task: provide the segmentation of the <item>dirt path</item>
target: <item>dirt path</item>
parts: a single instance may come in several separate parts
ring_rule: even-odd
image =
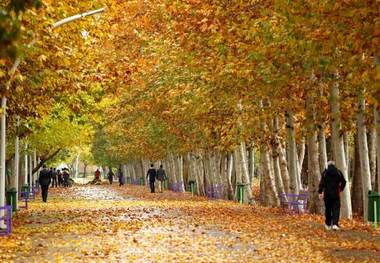
[[[149,194],[146,188],[136,186],[120,187],[104,185],[100,186],[84,186],[50,191],[49,203],[43,203],[38,200],[32,202],[29,210],[19,212],[14,221],[14,230],[10,238],[0,238],[0,262],[259,262],[365,262],[380,262],[380,243],[378,232],[371,232],[368,228],[348,225],[341,232],[327,232],[323,230],[321,218],[307,215],[290,215],[275,209],[245,206],[229,202],[193,198],[188,194],[180,194],[169,192],[162,194]]]

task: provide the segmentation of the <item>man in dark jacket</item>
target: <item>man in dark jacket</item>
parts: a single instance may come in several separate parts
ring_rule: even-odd
[[[58,187],[57,178],[58,174],[56,170],[56,168],[53,168],[52,172],[51,173],[52,184],[52,188],[55,187],[57,188]]]
[[[147,179],[149,176],[149,181],[151,192],[152,193],[156,192],[155,191],[155,180],[157,176],[157,173],[155,168],[154,170],[154,166],[152,163],[151,166],[147,173]]]
[[[46,167],[46,165],[43,165],[43,169],[40,171],[39,178],[39,184],[41,185],[42,195],[43,202],[47,202],[48,190],[49,186],[51,182],[50,172]]]
[[[324,170],[322,174],[318,192],[321,198],[323,197],[325,205],[325,227],[327,231],[331,229],[335,230],[339,230],[339,226],[340,202],[340,192],[343,191],[346,184],[346,181],[341,171],[335,166],[334,162],[330,161],[329,160],[327,169]]]
[[[158,186],[159,188],[159,192],[162,193],[163,191],[163,184],[167,177],[166,174],[165,170],[163,169],[163,165],[160,165],[160,167],[157,171],[157,179],[159,182]]]

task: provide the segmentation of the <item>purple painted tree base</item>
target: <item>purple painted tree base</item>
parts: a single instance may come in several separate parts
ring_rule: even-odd
[[[5,210],[5,213],[3,217],[0,217],[0,222],[3,221],[4,221],[6,225],[6,229],[0,229],[0,236],[9,236],[11,232],[12,228],[12,224],[11,220],[12,216],[12,210],[11,206],[7,205],[8,206],[0,207],[0,210]]]

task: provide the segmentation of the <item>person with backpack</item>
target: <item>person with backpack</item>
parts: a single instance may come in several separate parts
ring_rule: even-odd
[[[335,165],[334,161],[329,161],[327,169],[324,170],[322,174],[318,192],[321,199],[323,198],[325,205],[325,230],[339,230],[340,201],[340,193],[345,189],[346,181],[342,173]]]
[[[163,194],[164,182],[167,178],[165,170],[164,171],[163,166],[162,163],[157,171],[157,179],[159,183],[158,184],[159,192]]]
[[[110,185],[112,185],[113,181],[114,174],[111,167],[109,167],[109,171],[107,175]]]
[[[155,169],[153,164],[151,164],[151,166],[147,173],[146,179],[147,178],[149,178],[149,183],[151,191],[151,193],[155,193],[155,180],[157,176],[157,174],[156,169]]]
[[[118,169],[118,170],[119,186],[123,186],[125,183],[125,177],[121,167],[121,165]]]
[[[46,167],[46,165],[43,165],[43,169],[40,172],[38,181],[41,187],[42,194],[42,198],[43,202],[47,202],[48,192],[49,186],[51,182],[51,179],[50,172]]]
[[[52,184],[52,188],[56,187],[54,188],[57,188],[58,187],[57,176],[58,175],[56,169],[57,168],[53,168],[52,172],[51,173]]]

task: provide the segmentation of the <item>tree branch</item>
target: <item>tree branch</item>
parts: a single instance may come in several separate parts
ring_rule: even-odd
[[[75,15],[61,20],[53,24],[53,29],[54,29],[63,25],[79,19],[89,16],[104,12],[106,10],[105,6],[104,8],[99,9]]]
[[[36,173],[47,161],[55,157],[61,150],[61,148],[60,148],[54,152],[46,158],[42,159],[36,167],[32,170],[32,174]]]

